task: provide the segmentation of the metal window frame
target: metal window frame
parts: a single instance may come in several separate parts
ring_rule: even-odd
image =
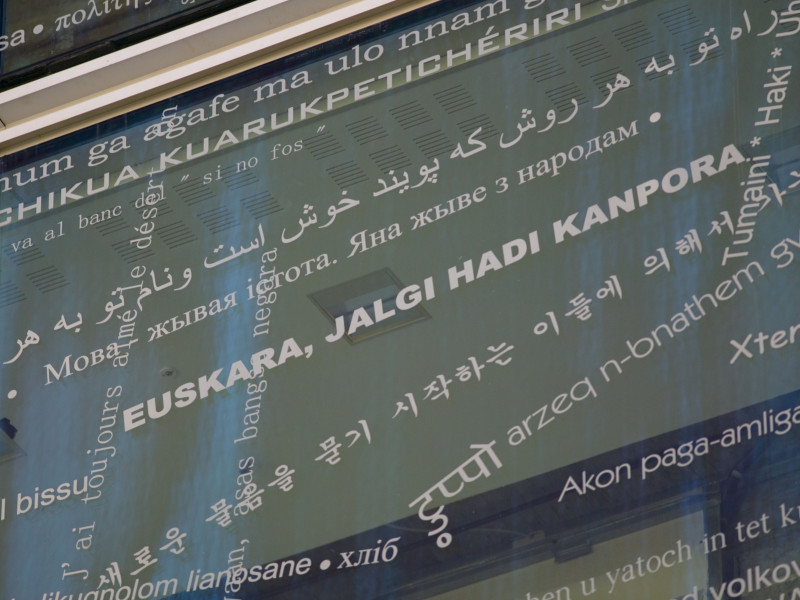
[[[256,0],[244,5],[107,55],[83,63],[0,93],[0,155],[5,155],[242,71],[310,47],[431,3],[435,0]]]

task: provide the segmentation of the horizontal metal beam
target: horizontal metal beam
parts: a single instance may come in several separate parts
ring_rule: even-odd
[[[289,54],[424,5],[433,0],[277,0],[257,0],[247,4],[118,51],[0,93],[0,156],[92,124]]]

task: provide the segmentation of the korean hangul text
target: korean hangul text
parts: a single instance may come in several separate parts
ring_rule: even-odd
[[[227,500],[223,498],[211,506],[214,513],[212,516],[206,519],[207,522],[214,520],[222,527],[227,527],[231,522],[231,513],[232,507],[228,504]]]
[[[181,533],[177,527],[170,528],[166,535],[169,542],[160,548],[160,550],[165,550],[169,549],[172,554],[181,554],[185,549],[183,543],[184,538],[186,537],[186,533]]]
[[[585,321],[591,317],[591,311],[590,309],[591,299],[585,297],[584,293],[581,293],[569,302],[573,307],[572,309],[565,313],[565,316],[575,316],[579,319]]]
[[[648,275],[660,268],[665,267],[670,272],[670,263],[665,251],[664,251],[663,247],[657,249],[657,254],[648,256],[644,261],[644,265],[647,270],[646,273]]]
[[[152,557],[149,546],[145,546],[133,554],[137,562],[142,567],[130,573],[131,577],[136,575],[146,568],[156,563],[158,559]]]
[[[425,387],[426,394],[423,399],[428,399],[435,400],[442,396],[449,399],[449,384],[452,383],[452,379],[446,379],[444,375],[438,374],[435,380],[434,380]]]
[[[556,335],[560,334],[559,327],[554,311],[547,311],[546,315],[550,320],[550,324],[547,323],[547,321],[542,321],[536,324],[533,331],[535,335],[541,335],[547,332],[551,323]]]
[[[276,486],[283,491],[287,492],[293,488],[293,481],[292,476],[295,472],[294,468],[290,470],[287,465],[280,465],[275,471],[276,479],[267,485],[269,487]]]
[[[510,357],[501,360],[501,357],[514,349],[514,346],[504,342],[496,347],[492,346],[488,346],[487,349],[492,352],[498,353],[487,360],[487,363],[495,363],[501,366],[505,366],[511,362],[512,358]]]
[[[702,253],[702,245],[696,229],[692,229],[680,239],[676,243],[676,248],[681,255],[684,255],[691,252],[697,252]]]
[[[734,227],[729,211],[722,211],[719,215],[723,218],[720,220],[712,220],[711,228],[707,235],[711,235],[713,233],[720,235],[722,234],[722,228],[723,226],[727,227],[730,232],[734,234]]]
[[[405,411],[411,410],[415,417],[418,416],[417,405],[414,397],[412,393],[406,393],[405,395],[408,399],[408,404],[402,401],[396,401],[397,409],[395,413],[392,418],[397,417],[400,412]]]
[[[479,382],[481,378],[480,371],[484,369],[486,365],[479,365],[475,357],[468,357],[468,365],[462,365],[456,368],[456,376],[462,383],[470,380],[474,374]]]
[[[239,516],[244,515],[257,508],[262,505],[262,499],[261,497],[264,492],[263,488],[259,489],[255,483],[249,483],[236,492],[236,499],[239,501],[234,508],[234,515]]]
[[[118,586],[122,585],[121,575],[119,565],[115,560],[110,566],[106,568],[106,573],[109,575],[101,574],[99,583],[97,589],[105,585],[109,584]]]
[[[347,438],[351,437],[353,438],[350,444],[348,444],[348,448],[355,444],[361,436],[360,432],[356,430],[351,430],[345,434]],[[362,419],[357,423],[361,424],[364,434],[368,443],[371,443],[371,436],[368,425],[366,420]]]
[[[326,440],[319,444],[325,452],[314,459],[315,461],[324,460],[330,464],[333,465],[340,461],[339,450],[341,443],[336,443],[335,437],[331,436]]]
[[[602,287],[597,291],[596,296],[599,299],[603,299],[610,294],[612,297],[621,298],[622,294],[620,283],[616,275],[612,275],[604,282]]]

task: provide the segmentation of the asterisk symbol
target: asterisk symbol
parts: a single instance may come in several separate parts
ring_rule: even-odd
[[[771,54],[771,55],[773,58],[777,58],[781,56],[782,54],[782,49],[780,48],[775,48]]]
[[[750,142],[751,147],[755,147],[759,146],[761,142],[761,138],[756,136]]]

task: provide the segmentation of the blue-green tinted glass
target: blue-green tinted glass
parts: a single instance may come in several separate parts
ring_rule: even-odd
[[[180,598],[418,598],[507,600],[797,598],[798,588],[800,369],[800,170],[797,60],[800,37],[800,2],[725,0],[559,2],[502,0],[434,6],[2,160],[0,215],[0,439],[0,598],[53,600]]]

